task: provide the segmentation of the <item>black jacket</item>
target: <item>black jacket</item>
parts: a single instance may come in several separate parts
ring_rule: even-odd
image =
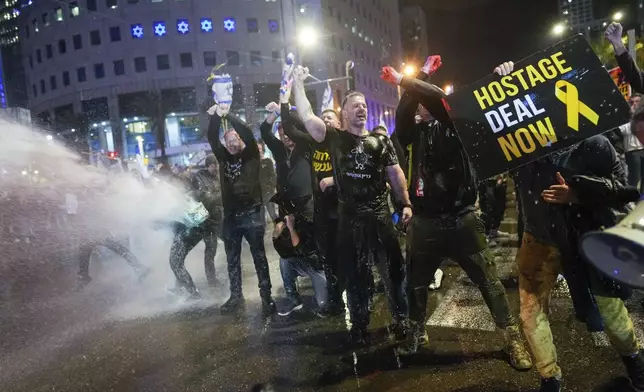
[[[410,197],[415,213],[425,216],[431,216],[445,214],[460,214],[474,210],[477,195],[475,178],[465,151],[438,93],[428,83],[422,82],[429,76],[421,72],[418,80],[403,78],[402,85],[406,90],[399,103],[396,113],[396,127],[391,139],[395,145],[406,146],[411,145],[411,170],[407,169],[409,191]],[[416,124],[414,119],[417,106],[420,102],[436,120]]]
[[[276,192],[276,187],[277,181],[275,169],[273,161],[269,158],[262,158],[260,165],[260,184],[264,203],[270,201],[270,198],[274,196]]]
[[[224,211],[227,214],[231,214],[248,211],[259,207],[262,203],[262,195],[259,178],[260,172],[260,159],[257,144],[252,131],[248,125],[229,113],[226,117],[245,144],[244,150],[240,154],[231,155],[220,141],[219,134],[222,118],[215,114],[211,116],[208,131],[208,140],[219,164],[221,188]]]
[[[222,199],[219,175],[210,173],[209,171],[204,169],[195,174],[192,179],[192,187],[195,199],[203,204],[210,214],[212,218],[220,219],[222,215]]]
[[[640,70],[634,60],[627,51],[616,57],[617,62],[623,73],[625,80],[630,84],[633,91],[640,94],[644,93],[644,74]]]

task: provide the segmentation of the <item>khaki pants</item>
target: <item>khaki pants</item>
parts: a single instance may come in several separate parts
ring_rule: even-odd
[[[536,362],[536,367],[543,378],[554,377],[558,379],[562,376],[561,369],[557,363],[557,356],[547,315],[550,295],[561,269],[560,255],[556,247],[539,242],[533,236],[526,232],[517,256],[517,261],[519,270],[520,312],[524,332]],[[605,327],[605,331],[613,345],[620,355],[624,356],[636,354],[640,349],[634,333],[632,322],[623,301],[619,298],[601,296],[594,294]]]

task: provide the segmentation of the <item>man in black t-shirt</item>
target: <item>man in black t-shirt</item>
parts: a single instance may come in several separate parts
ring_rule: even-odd
[[[372,277],[369,259],[373,250],[383,246],[386,254],[389,278],[394,286],[392,291],[397,293],[396,309],[391,309],[395,324],[402,322],[406,316],[406,302],[402,288],[404,277],[404,266],[402,254],[391,218],[387,200],[389,182],[396,197],[403,207],[403,222],[409,222],[412,214],[405,178],[398,162],[395,150],[389,138],[372,134],[365,129],[367,118],[367,104],[363,94],[355,92],[346,96],[342,103],[342,113],[348,127],[347,131],[341,131],[326,124],[314,115],[304,89],[304,81],[308,76],[308,69],[300,66],[293,71],[294,97],[298,113],[312,138],[328,147],[331,159],[335,181],[338,191],[338,239],[339,263],[346,269],[347,291],[352,324],[351,336],[354,343],[362,345],[368,342],[367,329],[370,317],[369,304],[370,281]]]
[[[261,216],[262,198],[259,178],[260,168],[260,158],[258,148],[252,130],[238,118],[229,114],[229,105],[222,104],[214,106],[207,111],[211,116],[208,132],[208,139],[213,152],[219,162],[220,177],[224,212],[223,235],[227,260],[230,283],[231,297],[221,308],[222,313],[228,313],[239,309],[245,304],[242,292],[241,259],[241,242],[244,237],[249,245],[259,282],[260,295],[262,300],[263,314],[268,315],[275,312],[276,308],[271,295],[271,284],[264,244],[265,223]],[[224,134],[225,146],[220,142],[219,131],[224,115],[232,127]]]

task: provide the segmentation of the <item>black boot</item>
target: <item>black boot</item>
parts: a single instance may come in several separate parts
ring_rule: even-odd
[[[234,313],[238,311],[243,309],[245,305],[245,301],[243,295],[239,294],[232,294],[230,298],[221,306],[220,310],[222,314],[227,314]]]
[[[350,343],[353,348],[360,348],[368,346],[370,342],[370,337],[368,332],[367,327],[364,327],[353,325],[350,331]]]
[[[262,316],[267,317],[275,313],[276,313],[276,305],[271,295],[269,294],[263,294],[261,295],[262,301]]]
[[[303,309],[303,304],[300,297],[298,293],[287,293],[287,295],[283,302],[283,305],[280,306],[281,309],[278,314],[281,316],[287,316],[296,311]]]
[[[542,378],[541,381],[541,386],[539,392],[560,392],[561,390],[561,382],[553,377],[550,378]]]
[[[644,392],[644,354],[640,351],[639,353],[633,356],[622,356],[622,360],[626,368],[628,376],[631,382],[632,388],[637,392]]]

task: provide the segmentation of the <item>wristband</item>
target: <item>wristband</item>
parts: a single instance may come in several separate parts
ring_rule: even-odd
[[[404,204],[402,205],[403,209],[406,208],[414,209],[412,208],[414,207],[410,204]]]

